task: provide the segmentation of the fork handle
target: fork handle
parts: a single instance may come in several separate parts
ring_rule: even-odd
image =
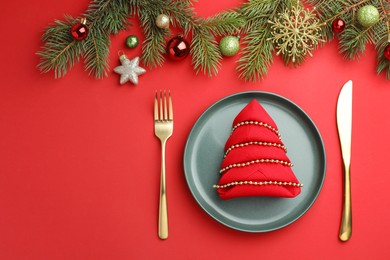
[[[166,184],[165,163],[165,142],[161,142],[162,151],[161,166],[161,173],[160,192],[159,213],[158,232],[159,238],[162,239],[167,239],[168,237],[168,214],[167,205]]]

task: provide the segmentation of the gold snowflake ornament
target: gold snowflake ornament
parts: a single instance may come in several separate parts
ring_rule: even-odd
[[[272,37],[268,39],[274,43],[277,50],[277,55],[282,54],[287,64],[291,60],[295,65],[303,61],[305,56],[308,55],[312,56],[312,51],[317,47],[318,43],[324,41],[320,37],[321,26],[320,25],[319,20],[313,12],[309,10],[304,10],[301,5],[286,10],[272,21],[270,19]]]

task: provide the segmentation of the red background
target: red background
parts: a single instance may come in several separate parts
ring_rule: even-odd
[[[375,73],[375,49],[370,45],[358,61],[345,61],[338,52],[337,39],[314,52],[314,56],[297,69],[285,67],[277,56],[265,79],[256,83],[245,83],[239,80],[235,71],[237,57],[224,59],[219,75],[211,78],[193,73],[190,58],[178,63],[170,62],[141,76],[139,85],[119,85],[119,76],[110,71],[108,77],[102,80],[93,79],[83,72],[82,64],[77,64],[66,77],[55,81],[52,74],[41,75],[36,67],[39,57],[35,54],[41,46],[40,37],[45,27],[55,19],[62,19],[64,14],[78,15],[86,10],[89,0],[74,0],[62,1],[38,0],[34,1],[3,1],[0,10],[1,24],[0,152],[0,259],[232,259],[237,258],[288,259],[389,259],[388,234],[390,230],[389,190],[390,170],[388,157],[390,122],[388,118],[390,91],[390,82]],[[216,222],[196,204],[186,184],[182,163],[185,142],[193,124],[205,109],[222,97],[246,90],[261,90],[277,93],[293,101],[306,111],[319,128],[325,144],[327,159],[326,179],[318,199],[306,214],[293,224],[274,232],[254,234],[232,230]],[[354,81],[352,159],[353,236],[348,243],[338,241],[338,232],[341,214],[342,184],[341,158],[335,120],[336,102],[341,86],[350,79]],[[174,133],[167,145],[167,171],[170,235],[167,241],[158,240],[157,232],[158,198],[160,163],[160,144],[153,131],[152,108],[155,89],[171,89],[174,98],[175,120]],[[141,54],[141,45],[132,51],[124,47],[125,38],[131,33],[143,38],[137,24],[131,30],[112,37],[110,60],[111,69],[119,64],[117,52],[123,49],[130,58]],[[244,1],[200,1],[194,5],[199,15],[208,16],[225,9],[237,6]]]

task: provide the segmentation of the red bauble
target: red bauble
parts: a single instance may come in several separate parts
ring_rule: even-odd
[[[333,31],[337,33],[339,33],[343,31],[345,27],[345,21],[339,18],[337,19],[332,22]]]
[[[385,47],[384,52],[385,53],[383,53],[386,58],[386,59],[390,60],[390,43]]]
[[[86,38],[88,34],[89,30],[85,23],[86,21],[84,18],[82,21],[73,25],[71,29],[71,34],[73,38],[80,41]]]
[[[182,60],[187,57],[190,51],[190,46],[188,42],[181,36],[177,36],[169,40],[169,41],[167,45],[166,50],[167,53],[169,58],[176,61],[181,60]]]

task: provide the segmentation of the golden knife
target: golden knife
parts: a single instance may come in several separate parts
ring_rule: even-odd
[[[347,241],[350,239],[352,232],[352,217],[351,194],[350,166],[351,156],[351,147],[352,125],[352,82],[350,79],[343,87],[340,92],[338,99],[337,106],[337,124],[341,148],[342,155],[344,166],[344,188],[343,207],[341,224],[340,229],[339,237],[341,241]]]

